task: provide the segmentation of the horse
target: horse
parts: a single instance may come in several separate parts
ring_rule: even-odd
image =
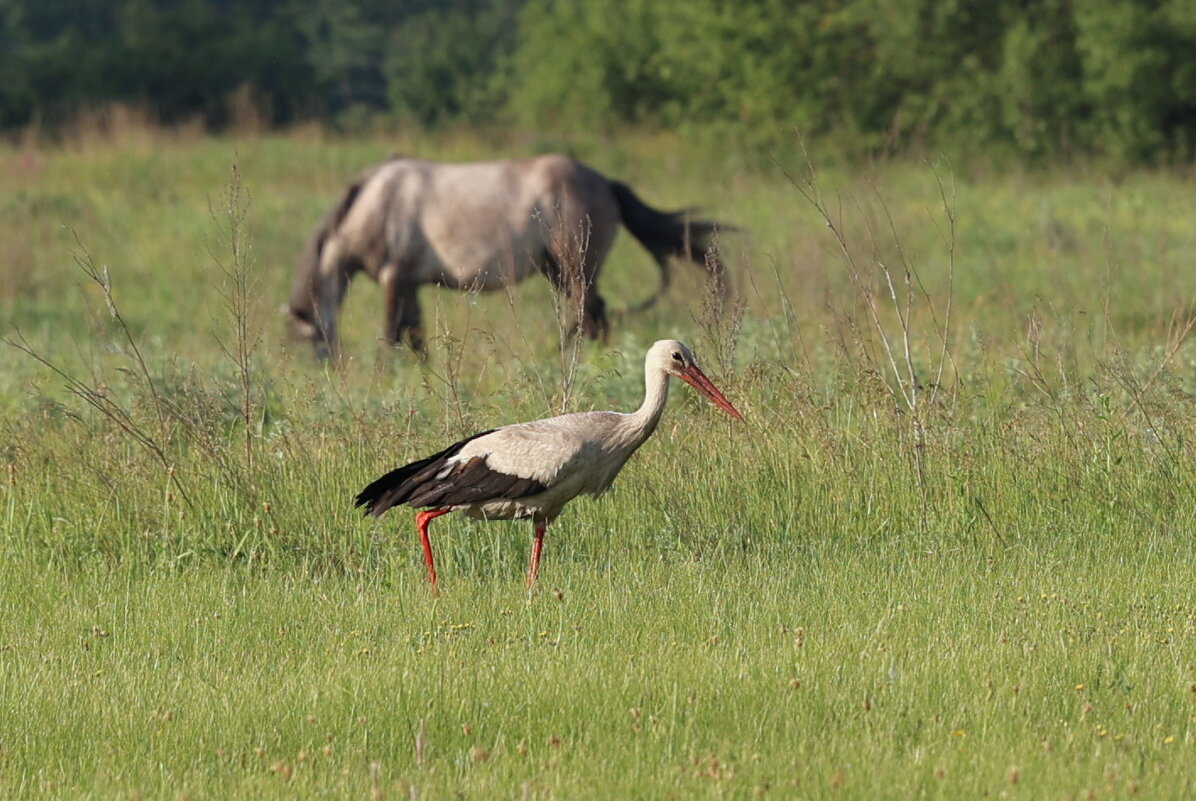
[[[577,329],[592,339],[604,338],[610,328],[604,300],[597,290],[596,281],[621,222],[652,256],[661,271],[657,292],[632,310],[649,308],[670,285],[669,259],[676,256],[706,268],[722,296],[727,294],[726,270],[711,245],[718,223],[689,219],[686,211],[662,212],[647,205],[627,186],[565,155],[551,154],[526,159],[450,164],[395,155],[362,171],[321,219],[302,253],[287,308],[292,337],[312,343],[318,358],[339,359],[337,315],[352,277],[362,271],[376,280],[383,289],[385,308],[384,339],[393,346],[405,341],[418,355],[427,356],[416,289],[424,283],[467,290],[491,291],[508,287],[537,272],[545,276],[578,313]]]

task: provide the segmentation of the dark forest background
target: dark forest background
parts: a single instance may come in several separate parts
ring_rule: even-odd
[[[1190,161],[1196,151],[1196,0],[460,0],[0,0],[0,129],[56,131],[86,112],[115,103],[134,105],[162,124],[200,121],[212,131],[231,126],[248,103],[264,124],[278,126],[313,120],[347,129],[377,117],[425,126],[509,127],[557,132],[617,130],[622,127],[668,128],[764,144],[782,137],[831,135],[864,152],[957,144],[1021,157],[1046,159],[1092,154],[1130,162]]]

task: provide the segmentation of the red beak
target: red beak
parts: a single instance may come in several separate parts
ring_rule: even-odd
[[[710,399],[715,405],[722,409],[737,420],[743,420],[743,416],[711,382],[695,364],[681,370],[677,374],[680,378]]]

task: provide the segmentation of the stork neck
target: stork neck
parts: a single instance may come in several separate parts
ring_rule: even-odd
[[[645,396],[643,402],[638,410],[631,414],[634,426],[644,439],[653,432],[657,425],[666,403],[668,395],[669,383],[669,375],[658,369],[646,369],[645,376]]]

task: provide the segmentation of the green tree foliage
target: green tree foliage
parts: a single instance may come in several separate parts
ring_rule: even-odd
[[[281,118],[292,116],[291,104],[298,102],[299,83],[304,79],[304,65],[294,46],[295,39],[285,20],[243,3],[225,8],[208,0],[187,0],[171,5],[142,0],[130,0],[119,8],[116,34],[103,54],[100,78],[114,88],[116,97],[151,104],[164,119],[172,120],[196,114],[218,124],[223,121],[228,95],[241,84],[250,84],[276,104]],[[94,88],[94,94],[103,94],[103,85]]]
[[[31,115],[36,102],[24,51],[28,37],[25,27],[23,9],[16,0],[0,0],[0,76],[4,76],[3,87],[0,91],[0,123],[27,120]]]
[[[423,124],[462,119],[480,122],[483,110],[494,113],[501,90],[495,78],[503,55],[514,47],[519,0],[281,0],[121,0],[104,4],[82,0],[0,0],[0,63],[5,79],[0,85],[0,127],[9,129],[36,121],[54,124],[88,107],[118,100],[143,105],[165,122],[198,116],[217,128],[227,121],[231,96],[241,87],[249,86],[275,123],[337,114],[355,105],[380,110],[396,107]]]
[[[113,101],[137,102],[166,121],[199,116],[217,127],[227,120],[232,93],[249,86],[273,122],[335,117],[352,108],[395,115],[425,126],[519,124],[560,134],[635,125],[711,131],[751,145],[789,139],[795,129],[809,136],[833,136],[861,151],[959,144],[1042,159],[1093,152],[1131,161],[1190,158],[1196,146],[1196,0],[587,0],[112,0],[0,0],[0,128],[72,118],[81,108]]]
[[[796,128],[808,135],[832,134],[849,137],[863,148],[966,141],[975,147],[998,147],[1028,156],[1049,157],[1076,152],[1099,152],[1135,160],[1190,156],[1196,124],[1196,0],[808,0],[798,3],[787,0],[531,0],[523,14],[516,73],[522,80],[511,89],[511,109],[526,123],[574,123],[612,127],[626,123],[727,127],[741,137],[775,140]]]
[[[1135,159],[1149,158],[1162,150],[1176,150],[1191,156],[1196,130],[1196,0],[1149,2],[1142,0],[1105,0],[1099,3],[1076,3],[1077,46],[1083,65],[1083,91],[1093,106],[1093,137],[1107,141],[1116,154]]]
[[[428,126],[449,122],[483,125],[493,121],[500,112],[505,99],[506,77],[503,71],[505,60],[516,46],[518,2],[514,0],[456,0],[452,2],[429,3],[428,7],[405,18],[389,35],[384,68],[390,105],[396,113]]]
[[[402,20],[393,3],[333,0],[314,0],[295,9],[294,20],[302,38],[304,58],[325,101],[323,112],[335,114],[355,104],[381,109],[386,106],[386,86],[381,67],[388,45],[387,32]]]

